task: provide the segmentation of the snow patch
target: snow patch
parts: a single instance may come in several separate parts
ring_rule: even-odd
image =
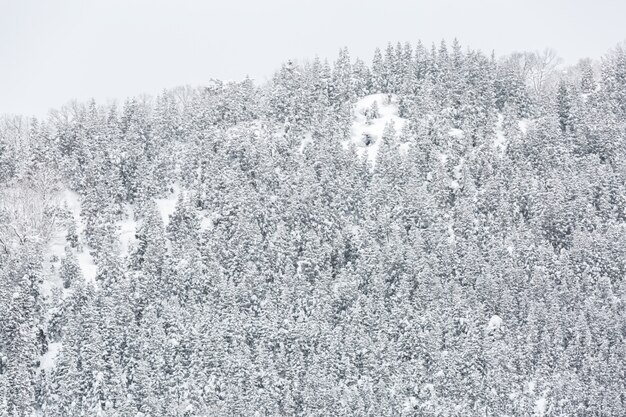
[[[76,224],[79,238],[83,236],[84,230],[84,226],[82,222],[81,213],[80,197],[77,193],[65,188],[63,192],[62,200],[67,206]],[[81,251],[76,254],[81,271],[86,281],[95,283],[97,268],[93,259],[87,246],[84,246],[82,251]]]
[[[202,216],[200,220],[200,230],[203,231],[210,230],[213,228],[214,224],[213,219],[208,216]]]
[[[76,254],[79,265],[84,278],[87,282],[96,283],[97,267],[90,253],[86,248],[83,251]]]
[[[168,197],[155,200],[163,221],[164,226],[167,227],[169,221],[169,217],[174,213],[178,196],[180,193],[180,189],[176,184],[172,188],[173,191]]]
[[[462,157],[459,159],[459,163],[453,168],[453,175],[455,179],[460,180],[462,177],[462,171],[465,160],[466,159]]]
[[[47,370],[53,368],[55,363],[56,358],[61,350],[62,344],[61,342],[54,342],[48,344],[48,349],[46,353],[41,356],[40,361],[39,370]]]
[[[448,236],[448,240],[450,244],[454,244],[456,241],[456,235],[452,223],[449,223],[447,228]]]
[[[410,413],[418,407],[419,403],[418,399],[416,398],[417,397],[411,396],[404,402],[403,407],[405,413]]]
[[[67,243],[65,238],[66,232],[66,228],[58,228],[52,236],[48,243],[47,253],[46,254],[43,265],[46,276],[40,288],[41,294],[45,297],[49,297],[52,293],[52,289],[61,286],[61,281],[58,272],[61,260],[65,255],[65,247]]]
[[[521,132],[525,135],[527,134],[529,126],[529,120],[525,119],[522,119],[518,121],[518,125]]]
[[[47,275],[41,287],[42,295],[47,296],[51,296],[53,288],[62,287],[60,278],[58,274],[61,259],[65,257],[65,248],[68,244],[66,237],[68,231],[66,227],[58,227],[49,240],[45,260],[44,269]],[[84,226],[82,222],[81,213],[80,196],[76,193],[68,189],[63,189],[59,194],[60,207],[68,210],[71,217],[76,225],[76,232],[79,237],[79,242],[83,242],[84,232]],[[85,280],[89,282],[95,282],[97,268],[87,246],[82,244],[83,248],[82,251],[75,251],[79,266]]]
[[[449,130],[448,135],[451,137],[458,139],[463,139],[465,136],[463,129],[453,128]]]
[[[497,315],[493,315],[490,319],[487,325],[487,330],[489,331],[493,331],[498,330],[501,328],[502,324],[503,323],[502,318]]]
[[[130,206],[125,207],[124,213],[124,217],[118,224],[120,232],[119,236],[120,244],[121,255],[124,256],[128,255],[132,246],[136,243],[136,237],[137,223],[134,218],[134,211],[133,207],[129,205]]]
[[[409,143],[401,143],[399,146],[399,151],[401,155],[407,155],[411,146],[411,144]]]
[[[398,116],[398,96],[391,94],[373,94],[364,97],[357,101],[354,108],[354,118],[351,130],[351,141],[356,145],[359,156],[366,156],[370,162],[375,163],[376,158],[380,145],[380,140],[388,123],[392,122],[396,133],[396,137],[398,137],[406,123],[406,119]],[[374,102],[378,108],[378,113],[377,117],[370,117],[368,121],[368,116]],[[401,143],[401,152],[409,149],[406,146],[403,148]]]
[[[543,417],[546,413],[546,411],[547,401],[545,397],[541,397],[535,401],[535,415],[539,417]]]
[[[304,150],[308,145],[313,143],[312,134],[311,132],[307,132],[304,136],[301,142],[299,149],[299,153],[301,154],[305,151]]]
[[[424,383],[423,390],[425,391],[429,391],[427,392],[431,395],[434,395],[434,384],[430,383],[426,383],[425,385]]]

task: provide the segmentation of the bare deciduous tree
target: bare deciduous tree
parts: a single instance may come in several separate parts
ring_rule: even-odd
[[[8,248],[16,244],[22,245],[28,242],[46,243],[58,226],[59,213],[58,178],[50,172],[40,172],[27,180],[16,181],[0,192],[0,244],[5,252],[8,252]]]
[[[553,49],[547,48],[540,52],[530,53],[530,64],[527,81],[536,95],[542,95],[549,89],[556,85],[557,77],[556,77],[558,66],[561,64],[562,60]]]

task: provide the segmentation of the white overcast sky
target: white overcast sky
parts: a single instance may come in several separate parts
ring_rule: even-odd
[[[260,81],[265,80],[287,58],[306,59],[317,55],[334,59],[340,46],[348,46],[352,56],[369,60],[375,46],[384,47],[388,41],[416,41],[420,39],[427,43],[457,37],[463,45],[501,54],[519,50],[534,50],[552,47],[570,64],[583,57],[597,58],[626,38],[626,0],[313,0],[42,0],[0,0],[0,112],[41,116],[73,99],[106,101],[143,93],[154,94],[165,88],[188,84],[199,85],[212,78],[240,79],[247,74]]]

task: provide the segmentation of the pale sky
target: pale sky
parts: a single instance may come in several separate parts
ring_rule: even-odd
[[[0,0],[0,113],[7,113],[42,116],[51,108],[58,108],[72,99],[86,100],[93,97],[101,103],[143,93],[154,94],[164,89],[180,85],[202,85],[212,78],[241,79],[247,74],[261,82],[266,79],[288,58],[307,59],[316,55],[334,60],[340,47],[347,46],[353,58],[357,56],[369,61],[376,46],[384,48],[388,41],[432,42],[457,37],[463,45],[499,54],[520,50],[536,50],[552,47],[570,64],[583,57],[597,58],[626,38],[626,0],[377,0],[223,0],[218,2],[207,0]]]

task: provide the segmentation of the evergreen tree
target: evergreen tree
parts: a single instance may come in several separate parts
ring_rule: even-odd
[[[59,274],[64,288],[70,288],[77,280],[82,279],[82,274],[79,267],[78,262],[70,247],[65,246],[65,257],[61,261],[61,265],[59,270]]]

